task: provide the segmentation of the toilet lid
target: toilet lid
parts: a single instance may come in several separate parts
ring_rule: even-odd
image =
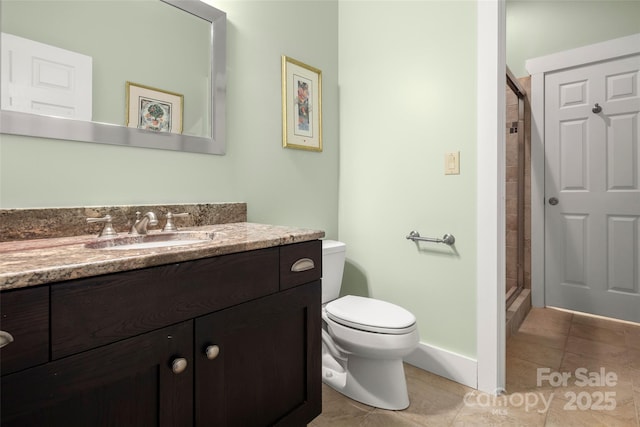
[[[405,309],[391,303],[371,298],[348,295],[331,302],[326,305],[326,313],[330,319],[345,326],[372,332],[394,334],[402,334],[410,332],[415,329],[415,324],[416,320],[414,315]]]

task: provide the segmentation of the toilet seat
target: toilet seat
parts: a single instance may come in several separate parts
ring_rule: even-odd
[[[410,333],[416,329],[416,320],[414,315],[405,309],[391,303],[371,298],[348,295],[329,302],[325,308],[328,317],[335,322],[345,326],[369,332],[398,335]]]

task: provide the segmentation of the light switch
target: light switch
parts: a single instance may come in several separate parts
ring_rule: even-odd
[[[460,156],[459,150],[455,152],[449,152],[445,154],[445,175],[456,175],[460,174],[460,169],[459,154]]]

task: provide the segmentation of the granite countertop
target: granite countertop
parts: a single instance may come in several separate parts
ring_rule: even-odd
[[[31,240],[19,240],[0,243],[0,291],[125,271],[166,264],[289,244],[318,239],[324,237],[324,231],[242,222],[182,228],[179,231],[214,232],[214,239],[186,246],[173,246],[148,249],[109,250],[88,248],[84,245],[101,240],[94,235],[89,235]],[[161,233],[154,230],[148,234]],[[126,236],[126,232],[119,235]]]

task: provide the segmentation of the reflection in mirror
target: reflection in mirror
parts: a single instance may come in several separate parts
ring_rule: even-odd
[[[2,43],[2,106],[0,128],[1,133],[215,154],[224,154],[226,79],[226,17],[224,13],[198,0],[171,0],[151,1],[129,0],[108,1],[90,0],[79,1],[35,0],[31,1],[4,1],[0,3],[2,38],[13,37],[58,49],[89,60],[89,93],[80,90],[84,104],[89,98],[88,118],[85,107],[82,115],[74,116],[65,109],[54,109],[51,102],[32,103],[31,89],[25,91],[6,84],[7,76],[41,75],[40,79],[55,87],[59,81],[68,81],[66,74],[57,69],[46,74],[46,67],[15,72],[10,66],[18,67],[23,53],[10,52]],[[133,101],[127,106],[127,82],[157,90],[146,93],[156,102],[171,102],[170,94],[180,94],[182,102],[174,109],[155,109],[182,120],[182,133],[151,131],[125,127],[131,113],[149,112]],[[113,22],[118,22],[115,32]]]

